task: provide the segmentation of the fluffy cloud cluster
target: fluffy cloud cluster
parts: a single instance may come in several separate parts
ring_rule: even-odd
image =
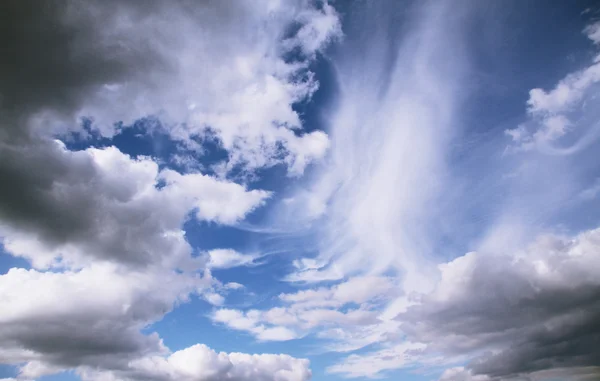
[[[59,3],[41,4],[30,1],[11,2],[1,5],[7,27],[0,40],[11,60],[0,63],[0,231],[4,252],[27,259],[32,269],[14,268],[0,276],[0,298],[11,307],[0,311],[0,363],[20,366],[19,379],[31,379],[73,368],[86,378],[100,379],[305,380],[310,377],[307,361],[279,355],[218,354],[200,345],[166,356],[168,351],[157,334],[141,332],[195,292],[216,304],[223,303],[214,289],[237,289],[241,284],[221,284],[211,276],[210,269],[244,265],[243,256],[234,258],[225,251],[212,253],[208,264],[188,243],[182,226],[188,218],[228,225],[236,223],[269,199],[270,193],[199,173],[183,174],[161,166],[151,157],[131,157],[114,147],[71,150],[55,138],[75,133],[84,138],[89,134],[110,138],[138,119],[150,115],[158,117],[170,138],[189,150],[200,152],[199,141],[215,138],[229,156],[222,166],[226,172],[240,166],[249,170],[285,162],[291,174],[301,174],[307,164],[323,155],[329,143],[323,132],[303,133],[301,120],[291,105],[309,98],[318,85],[308,67],[321,49],[341,32],[336,12],[327,4],[318,5],[302,0],[287,4],[267,0],[261,7],[249,1],[232,8],[218,1],[136,2],[126,0],[115,2],[67,0]],[[91,118],[91,129],[81,129],[81,117]]]
[[[0,212],[3,218],[0,224],[5,249],[12,253],[29,259],[36,268],[63,266],[79,267],[91,261],[108,259],[126,264],[144,265],[168,259],[182,261],[191,254],[191,248],[186,241],[181,227],[188,213],[193,212],[197,219],[232,225],[265,201],[270,193],[259,190],[248,191],[241,185],[222,181],[197,173],[183,175],[169,169],[159,170],[158,165],[149,158],[133,159],[113,147],[73,152],[68,150],[58,142],[49,142],[39,151],[32,151],[30,147],[6,146],[4,151],[10,160],[0,164],[8,172],[0,201]]]
[[[308,163],[323,156],[329,144],[327,136],[319,131],[303,134],[301,118],[292,108],[292,104],[309,98],[318,86],[309,69],[310,63],[326,44],[341,33],[338,17],[334,9],[327,3],[318,8],[306,0],[290,2],[266,1],[261,5],[244,1],[234,7],[215,0],[199,3],[184,0],[173,2],[150,1],[143,5],[127,0],[108,6],[102,1],[84,2],[73,0],[58,4],[49,4],[39,7],[37,3],[24,1],[6,6],[9,33],[3,36],[2,42],[13,59],[2,67],[3,124],[31,123],[40,131],[67,132],[82,117],[92,118],[95,132],[108,137],[119,132],[114,123],[130,124],[141,117],[151,115],[158,116],[171,138],[200,153],[202,148],[198,141],[215,138],[230,156],[220,167],[227,171],[239,165],[249,170],[286,162],[292,175],[301,174]]]
[[[157,334],[143,335],[140,330],[172,309],[176,301],[183,301],[199,284],[199,279],[166,271],[124,271],[114,264],[93,265],[80,271],[50,272],[39,272],[35,270],[13,269],[0,277],[0,296],[12,307],[0,313],[0,362],[7,364],[23,364],[20,371],[20,377],[30,379],[72,368],[86,366],[111,369],[125,367],[130,359],[152,353],[160,353],[166,350]]]
[[[106,373],[99,373],[90,369],[81,370],[82,379],[86,381],[123,380],[148,380],[173,381],[177,380],[188,381],[217,381],[226,380],[237,381],[245,380],[268,381],[305,381],[311,378],[311,372],[308,367],[309,363],[307,359],[298,359],[285,355],[273,355],[269,354],[253,355],[238,353],[218,353],[204,345],[195,345],[165,356],[150,356],[132,361],[127,371]]]
[[[600,338],[597,323],[600,318],[600,229],[583,232],[572,239],[551,235],[540,237],[523,251],[503,254],[470,253],[440,266],[440,280],[432,293],[423,295],[419,303],[409,307],[395,318],[400,322],[399,329],[407,342],[365,354],[350,356],[340,363],[329,368],[329,372],[342,373],[353,377],[378,375],[381,371],[403,367],[440,367],[467,362],[467,367],[447,369],[440,380],[484,381],[489,380],[545,380],[560,375],[575,379],[596,379],[600,374],[600,353],[596,344]]]
[[[279,306],[266,310],[253,309],[246,311],[227,309],[218,309],[212,316],[213,321],[224,324],[229,328],[250,333],[259,340],[268,341],[285,341],[295,339],[316,331],[318,337],[338,343],[324,349],[329,350],[346,351],[360,348],[382,338],[381,326],[389,322],[380,321],[376,308],[395,294],[395,286],[391,279],[385,277],[365,276],[352,278],[344,282],[332,286],[304,290],[293,293],[279,295]]]
[[[542,237],[522,252],[506,256],[487,256],[472,252],[441,267],[442,277],[437,289],[422,305],[413,307],[399,318],[403,321],[402,329],[410,336],[428,343],[430,350],[445,353],[475,353],[477,358],[469,363],[469,368],[476,374],[507,379],[549,369],[591,367],[600,363],[600,354],[596,344],[600,337],[597,322],[600,317],[600,261],[598,255],[600,248],[600,229],[595,229],[581,234],[572,239],[550,236]],[[599,369],[589,370],[598,375]]]
[[[506,134],[511,137],[513,144],[508,150],[513,151],[525,151],[533,149],[538,149],[549,154],[571,154],[586,146],[596,135],[597,126],[594,120],[588,120],[581,116],[594,111],[598,106],[597,102],[592,95],[598,88],[598,82],[600,82],[600,55],[596,55],[591,65],[579,71],[570,74],[563,79],[550,91],[537,88],[530,91],[528,103],[531,121],[514,129],[507,130]],[[581,134],[575,143],[568,147],[555,147],[555,143],[559,142],[561,138],[576,128],[587,130]],[[599,44],[598,31],[600,27],[600,22],[596,22],[583,30],[586,35],[595,44]],[[577,122],[572,122],[571,117],[575,113]]]
[[[20,378],[34,378],[68,369],[131,369],[130,361],[167,352],[157,334],[143,335],[140,330],[161,318],[180,302],[186,301],[190,293],[201,293],[211,300],[213,287],[230,288],[213,279],[208,271],[198,273],[203,264],[202,257],[194,258],[181,226],[191,211],[196,219],[232,224],[263,203],[269,193],[262,191],[248,191],[241,185],[224,182],[198,173],[183,175],[167,169],[159,170],[157,164],[148,158],[133,159],[114,148],[94,149],[72,152],[59,143],[47,144],[56,156],[47,156],[63,166],[56,170],[48,160],[49,170],[40,169],[40,182],[14,189],[16,199],[2,198],[2,229],[4,249],[10,254],[26,258],[36,269],[13,269],[0,277],[0,295],[11,308],[0,312],[0,363],[21,365]],[[210,253],[217,267],[238,265],[219,252]],[[281,380],[299,380],[295,370],[290,377],[283,375]],[[231,379],[245,379],[234,371]],[[32,209],[25,201],[36,203]]]
[[[215,249],[207,252],[207,267],[214,269],[225,269],[240,266],[246,266],[253,265],[258,258],[258,255],[243,254],[231,249]]]

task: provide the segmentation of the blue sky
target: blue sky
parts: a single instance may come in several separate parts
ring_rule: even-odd
[[[433,381],[515,381],[594,380],[599,377],[600,261],[600,139],[600,5],[593,1],[320,1],[307,0],[250,2],[115,2],[67,0],[42,6],[33,0],[2,5],[8,31],[0,37],[11,58],[0,70],[0,292],[0,381],[33,380],[288,381],[366,379]]]

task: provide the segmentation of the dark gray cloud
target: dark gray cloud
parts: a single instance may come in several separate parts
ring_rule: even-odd
[[[554,238],[540,240],[518,256],[504,256],[470,253],[442,267],[443,278],[438,291],[400,316],[403,331],[412,339],[427,343],[429,352],[445,355],[466,355],[476,358],[467,365],[473,375],[486,375],[494,379],[528,379],[529,375],[555,369],[570,370],[574,374],[583,368],[598,366],[600,357],[600,229],[580,235],[572,241]],[[593,372],[600,378],[600,367]]]
[[[0,44],[6,47],[9,59],[0,62],[0,179],[0,235],[11,236],[15,232],[41,242],[36,249],[50,251],[76,246],[80,256],[96,257],[137,265],[152,263],[165,254],[182,253],[190,250],[182,240],[164,233],[177,233],[183,219],[193,206],[184,200],[192,195],[182,195],[179,199],[165,190],[153,193],[153,197],[142,197],[143,186],[154,187],[158,171],[141,167],[133,168],[127,157],[115,151],[105,159],[113,162],[104,168],[92,152],[70,152],[51,140],[55,134],[78,129],[77,118],[88,110],[104,124],[95,126],[101,133],[112,134],[107,124],[119,121],[125,110],[130,110],[133,119],[145,116],[144,112],[157,111],[163,100],[156,92],[160,85],[176,77],[179,62],[165,46],[176,43],[175,39],[186,37],[179,28],[183,23],[200,24],[201,18],[212,17],[226,24],[234,22],[240,15],[236,7],[221,6],[221,2],[195,2],[180,1],[167,4],[153,1],[143,3],[126,0],[116,2],[67,0],[41,4],[28,0],[2,2]],[[130,84],[131,88],[124,100],[107,90],[107,86],[124,86]],[[214,183],[225,194],[232,190],[243,201],[242,187]],[[152,102],[139,110],[134,106],[151,93],[155,94]],[[253,206],[239,204],[241,216]],[[196,183],[197,193],[210,191]],[[218,212],[211,220],[223,221]],[[171,102],[170,96],[165,96],[164,103]]]
[[[71,318],[68,322],[62,321],[51,322],[43,320],[44,330],[23,322],[17,325],[3,325],[0,331],[0,336],[3,341],[2,347],[26,348],[34,353],[46,363],[61,369],[75,368],[82,365],[112,369],[126,369],[128,360],[142,356],[146,353],[159,352],[160,347],[157,335],[146,336],[139,334],[139,327],[120,327],[113,321],[107,322],[100,321],[96,318],[91,318],[86,321],[76,321]],[[20,357],[10,357],[6,355],[0,357],[0,361],[4,363],[11,363],[35,360],[26,356]]]
[[[29,144],[5,146],[2,151],[4,160],[0,161],[0,177],[5,185],[0,191],[0,226],[2,233],[8,238],[4,245],[10,250],[11,241],[29,233],[28,239],[34,239],[43,244],[37,247],[39,252],[66,249],[65,245],[78,248],[78,255],[113,260],[118,262],[138,265],[152,263],[164,255],[173,255],[182,250],[189,250],[182,241],[164,234],[178,231],[183,218],[193,206],[184,200],[167,196],[168,189],[153,192],[151,197],[141,198],[142,186],[154,187],[158,171],[156,165],[147,160],[149,171],[116,150],[71,152],[64,150],[58,143],[49,142],[33,146]],[[101,167],[97,159],[100,154],[113,165]],[[113,170],[118,170],[130,176],[120,178]],[[172,201],[172,206],[165,205],[164,201]]]
[[[32,232],[52,246],[74,241],[82,241],[98,235],[104,224],[112,222],[100,217],[105,196],[99,193],[99,171],[91,158],[80,155],[77,159],[50,140],[52,124],[61,123],[73,123],[74,114],[91,94],[105,84],[118,82],[146,74],[153,68],[167,68],[167,63],[146,44],[134,42],[131,35],[123,34],[118,37],[105,31],[115,28],[118,14],[136,19],[143,18],[148,8],[134,6],[128,2],[113,2],[111,6],[99,7],[100,2],[63,1],[39,3],[34,1],[9,1],[0,3],[1,26],[0,41],[5,57],[0,64],[0,178],[3,185],[0,190],[0,219],[14,228]],[[125,257],[127,251],[118,247],[123,237],[114,237],[112,247],[102,251]],[[44,113],[52,114],[52,123],[35,123],[32,119]],[[141,212],[135,220],[142,221],[152,212]]]
[[[226,133],[230,140],[239,134],[236,123],[247,124],[249,100],[244,98],[230,107],[231,96],[249,93],[237,83],[250,75],[250,87],[265,80],[265,72],[281,70],[277,43],[288,24],[299,14],[302,7],[295,3],[272,14],[247,3],[233,7],[218,1],[188,1],[162,2],[61,0],[49,3],[10,0],[0,4],[1,24],[0,43],[6,53],[0,65],[0,178],[0,228],[29,233],[52,249],[74,243],[93,255],[139,264],[151,260],[154,249],[169,249],[169,244],[157,242],[166,226],[173,226],[174,214],[168,206],[152,203],[122,208],[136,193],[119,189],[132,184],[104,184],[105,173],[91,157],[66,151],[51,141],[54,136],[80,130],[77,118],[88,115],[94,120],[92,129],[108,137],[116,132],[113,125],[117,121],[131,121],[166,108],[179,123],[186,120],[190,98],[207,109],[202,115],[219,120],[234,130]],[[274,97],[268,91],[265,100],[283,106],[283,113],[292,105],[279,101],[276,90]],[[192,132],[172,131],[173,138],[186,140]],[[270,60],[254,59],[262,50],[274,55]],[[251,132],[253,141],[263,142],[261,129]],[[272,139],[298,140],[292,132]],[[250,147],[249,154],[260,156],[267,151]],[[271,118],[256,123],[270,128]],[[268,163],[270,158],[258,158],[254,163]],[[274,118],[281,114],[277,107],[273,107]],[[299,153],[306,161],[312,153]],[[294,141],[294,146],[303,151],[303,145]],[[310,152],[312,139],[306,139]],[[287,84],[285,74],[282,83]]]
[[[0,39],[5,58],[0,64],[0,91],[2,114],[2,129],[26,129],[29,116],[35,113],[47,111],[68,117],[85,101],[87,96],[104,84],[115,83],[146,75],[152,69],[160,68],[166,70],[169,62],[156,52],[148,42],[139,41],[135,34],[119,33],[118,17],[129,17],[132,23],[142,21],[154,7],[153,3],[146,3],[143,7],[127,1],[114,2],[101,6],[103,2],[68,0],[41,3],[34,1],[7,0],[0,5],[2,31]]]
[[[192,293],[200,293],[212,280],[197,273],[202,264],[191,258],[192,250],[181,229],[189,213],[196,210],[196,218],[232,225],[264,201],[270,194],[199,174],[182,175],[168,169],[159,171],[157,163],[149,158],[134,159],[113,148],[72,151],[53,139],[75,131],[85,134],[79,125],[81,116],[92,117],[92,130],[107,138],[116,133],[114,122],[126,123],[167,109],[178,123],[186,121],[191,99],[230,122],[234,137],[239,123],[246,123],[248,103],[246,97],[227,109],[234,95],[247,95],[246,87],[259,86],[270,79],[273,86],[293,85],[285,73],[275,80],[281,62],[277,46],[281,34],[304,7],[299,2],[280,9],[276,17],[250,1],[236,6],[219,1],[107,1],[61,0],[50,2],[10,0],[0,3],[0,44],[4,53],[0,65],[0,235],[5,252],[28,259],[36,270],[13,269],[0,277],[0,299],[11,308],[0,308],[0,363],[22,366],[20,376],[28,379],[68,369],[93,370],[101,379],[103,371],[131,374],[130,361],[165,350],[158,335],[141,332]],[[295,98],[279,100],[279,91],[270,92],[265,100],[283,106],[255,124],[275,129],[271,122],[282,110],[285,115]],[[288,365],[286,361],[260,374],[265,379]],[[305,380],[310,373],[302,362],[299,376],[290,380]],[[170,132],[175,140],[190,137],[180,130]],[[142,372],[141,380],[153,377],[152,373]],[[270,60],[260,54],[273,53]],[[238,87],[241,78],[245,80],[244,87]],[[260,141],[262,129],[255,131]],[[157,188],[159,180],[167,184]]]

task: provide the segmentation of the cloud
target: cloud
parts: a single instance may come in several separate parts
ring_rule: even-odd
[[[362,276],[352,278],[330,287],[321,287],[314,289],[310,289],[299,291],[295,293],[281,294],[279,297],[282,301],[295,304],[294,305],[302,308],[321,307],[340,307],[350,303],[361,304],[367,302],[375,303],[378,297],[386,297],[393,292],[394,284],[392,278],[373,276]]]
[[[160,353],[166,350],[157,334],[143,335],[140,330],[160,318],[178,303],[186,300],[189,293],[200,287],[202,280],[189,274],[180,274],[160,268],[147,268],[142,271],[134,271],[109,263],[91,265],[79,271],[43,272],[14,268],[0,277],[0,296],[12,308],[3,310],[0,314],[0,363],[19,365],[25,363],[21,369],[21,377],[34,379],[46,374],[83,366],[115,369],[125,366],[129,360],[151,353]]]
[[[406,274],[403,287],[407,289],[426,289],[431,256],[435,253],[432,244],[440,215],[444,213],[442,201],[446,176],[445,156],[458,119],[456,111],[466,93],[461,81],[467,70],[466,53],[457,41],[462,34],[465,10],[461,9],[448,18],[445,4],[416,4],[404,12],[399,5],[384,3],[366,7],[355,14],[348,13],[346,37],[333,62],[340,95],[334,107],[326,112],[332,141],[328,159],[313,181],[287,200],[283,208],[293,208],[290,218],[278,222],[282,224],[314,223],[319,255],[306,267],[301,265],[287,280],[308,282],[335,281],[364,274],[375,275],[399,272]],[[409,26],[401,36],[393,26],[406,22]]]
[[[358,355],[354,354],[349,356],[342,362],[327,368],[327,373],[336,374],[341,374],[348,378],[357,378],[362,377],[375,378],[380,376],[380,372],[391,369],[398,369],[414,361],[419,356],[415,356],[414,352],[420,352],[425,346],[425,344],[406,342],[395,346],[365,355]]]
[[[262,341],[285,341],[300,338],[314,332],[319,337],[338,344],[324,346],[324,350],[346,351],[360,348],[381,339],[389,322],[382,322],[375,308],[394,297],[394,285],[389,278],[381,277],[357,277],[332,286],[280,294],[278,306],[265,310],[252,309],[245,311],[230,309],[222,309],[215,311],[211,317],[214,322],[223,324],[232,329],[247,332]],[[397,328],[398,323],[391,323]]]
[[[110,372],[99,372],[92,369],[81,370],[80,374],[85,381],[113,380],[152,380],[169,381],[173,380],[190,381],[214,381],[221,380],[244,381],[248,380],[265,381],[306,381],[310,379],[311,373],[308,359],[297,359],[287,355],[230,353],[222,352],[218,353],[204,345],[198,344],[178,351],[166,356],[149,356],[132,361],[127,370]]]
[[[553,235],[540,237],[522,251],[500,255],[487,255],[483,253],[470,253],[440,266],[441,279],[434,292],[424,298],[421,304],[413,306],[397,317],[402,322],[401,329],[410,340],[426,343],[429,352],[452,356],[468,354],[472,359],[467,366],[468,371],[474,375],[506,380],[541,372],[562,369],[575,374],[582,368],[594,367],[599,363],[600,355],[595,344],[600,334],[597,327],[600,311],[600,261],[597,254],[600,249],[600,228],[584,232],[572,238],[565,238]],[[598,375],[600,369],[587,371]]]
[[[405,368],[433,371],[445,368],[440,380],[485,381],[490,380],[547,380],[559,377],[584,380],[597,378],[600,370],[597,366],[600,356],[594,343],[598,340],[597,322],[599,317],[600,265],[597,254],[600,247],[600,229],[586,231],[572,238],[553,235],[540,236],[523,250],[499,254],[471,252],[439,266],[440,276],[435,288],[431,293],[423,294],[394,318],[400,324],[388,327],[388,335],[380,337],[371,343],[381,343],[380,348],[361,354],[352,354],[328,368],[328,372],[339,373],[346,377],[381,377],[386,370]],[[352,338],[341,330],[337,333],[345,340]]]
[[[229,282],[224,285],[225,288],[233,290],[237,290],[245,288],[245,286],[239,283],[235,282]]]
[[[214,322],[224,324],[228,327],[237,330],[248,332],[255,336],[258,340],[265,341],[286,341],[302,337],[299,333],[285,327],[261,323],[261,312],[256,310],[251,310],[245,313],[241,311],[230,309],[219,309],[213,313],[211,317]]]
[[[155,0],[141,6],[135,2],[124,0],[110,7],[101,1],[86,2],[71,0],[60,6],[46,5],[41,8],[29,1],[11,3],[3,7],[9,21],[2,42],[13,59],[0,67],[3,80],[0,89],[2,100],[2,127],[24,136],[29,129],[45,135],[78,130],[79,118],[90,117],[94,132],[109,137],[119,132],[114,123],[121,122],[126,126],[142,117],[153,115],[158,117],[171,138],[194,150],[199,149],[198,139],[215,138],[228,153],[228,160],[221,164],[228,171],[239,165],[249,170],[287,162],[292,175],[302,174],[305,166],[323,156],[328,145],[328,137],[322,132],[302,133],[302,121],[291,104],[308,99],[319,86],[308,66],[328,42],[342,34],[335,9],[326,4],[318,9],[308,1],[285,2],[265,1],[262,7],[250,2],[244,2],[233,8],[216,1],[197,3],[184,0],[165,4]],[[302,51],[297,60],[290,61],[286,58],[297,47]],[[297,34],[288,35],[293,25],[299,26]]]
[[[189,150],[198,150],[197,140],[213,138],[227,151],[226,172],[239,165],[248,171],[281,163],[289,165],[291,175],[301,174],[307,164],[322,157],[330,144],[324,132],[303,133],[301,121],[291,104],[308,99],[319,86],[308,67],[325,45],[341,33],[334,9],[326,5],[317,9],[311,2],[282,3],[266,1],[263,7],[249,1],[232,8],[214,0],[200,3],[184,1],[138,3],[126,0],[111,4],[73,0],[56,5],[25,1],[4,3],[1,7],[7,21],[0,41],[12,58],[0,64],[0,218],[0,234],[5,252],[29,260],[33,269],[12,269],[0,276],[0,298],[12,306],[0,312],[0,362],[20,366],[20,379],[36,378],[70,369],[95,379],[133,378],[142,370],[141,379],[164,376],[161,368],[171,366],[167,376],[178,380],[181,373],[191,379],[253,379],[306,380],[310,375],[307,361],[280,355],[217,354],[204,347],[196,347],[166,360],[167,349],[158,335],[141,331],[196,293],[218,305],[224,303],[220,285],[203,266],[186,239],[183,225],[188,218],[233,226],[269,199],[270,193],[195,172],[185,174],[159,166],[153,158],[131,157],[114,147],[71,150],[59,141],[74,133],[85,139],[91,136],[111,138],[132,122],[149,115],[157,117],[170,138]],[[187,369],[175,360],[186,355],[198,357],[202,368]],[[303,52],[294,63],[286,58],[297,47]],[[80,127],[82,117],[92,119],[89,131]],[[278,329],[264,329],[266,338],[282,334]],[[216,361],[211,374],[203,360]],[[288,33],[293,25],[299,26],[300,35]],[[155,362],[161,369],[150,369]]]
[[[212,290],[215,282],[207,271],[202,277],[196,273],[202,266],[185,237],[182,226],[191,211],[196,219],[232,225],[264,202],[270,193],[258,190],[248,191],[243,186],[196,173],[183,175],[168,169],[161,170],[151,158],[132,158],[113,147],[69,152],[61,142],[48,140],[27,140],[25,144],[5,146],[8,157],[1,165],[8,173],[0,202],[0,227],[4,252],[27,259],[35,269],[28,270],[15,268],[0,276],[0,297],[12,306],[0,314],[0,362],[21,366],[21,377],[32,378],[84,366],[102,369],[121,369],[130,360],[151,353],[160,353],[166,350],[156,333],[145,335],[140,332],[143,328],[160,319],[179,303],[185,302],[191,293],[199,293],[214,303],[220,304]]]
[[[584,32],[588,37],[591,40],[596,44],[600,44],[600,22],[596,22],[592,24],[591,24],[584,29]]]
[[[215,249],[208,252],[208,260],[207,267],[214,269],[226,269],[234,267],[243,266],[247,266],[252,265],[257,258],[257,256],[253,255],[242,254],[234,250],[230,249]]]
[[[487,381],[491,378],[483,375],[473,376],[469,370],[462,367],[456,367],[454,368],[446,369],[442,374],[439,381]]]
[[[594,92],[600,79],[600,56],[596,56],[591,64],[583,69],[570,74],[558,82],[554,88],[548,91],[539,88],[531,89],[527,103],[530,121],[515,128],[504,131],[512,138],[513,145],[509,147],[508,152],[523,151],[539,149],[546,153],[559,154],[572,154],[590,143],[590,141],[596,138],[598,126],[592,125],[587,127],[587,132],[568,148],[554,147],[559,140],[573,130],[586,128],[586,119],[581,117],[581,114],[592,113],[597,102]],[[596,44],[598,43],[598,30],[600,30],[600,23],[594,23],[585,28],[584,32],[588,38]],[[577,122],[572,122],[570,118],[575,114]]]
[[[0,229],[5,249],[12,254],[27,258],[38,268],[65,265],[81,266],[95,259],[140,265],[168,259],[184,261],[192,251],[180,228],[192,210],[197,219],[226,224],[234,224],[248,213],[264,203],[270,193],[259,190],[246,190],[243,186],[218,180],[198,173],[183,175],[168,169],[159,171],[157,163],[148,158],[133,159],[113,147],[101,149],[90,148],[83,151],[70,151],[57,142],[49,142],[35,152],[29,147],[5,147],[9,154],[0,166],[6,170],[4,178],[5,182],[0,199]]]

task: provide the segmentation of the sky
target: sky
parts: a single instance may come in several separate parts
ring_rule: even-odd
[[[600,5],[597,1],[355,0],[173,0],[60,0],[49,2],[11,0],[0,2],[0,212],[0,381],[319,381],[358,380],[427,381],[590,381],[600,379]]]

